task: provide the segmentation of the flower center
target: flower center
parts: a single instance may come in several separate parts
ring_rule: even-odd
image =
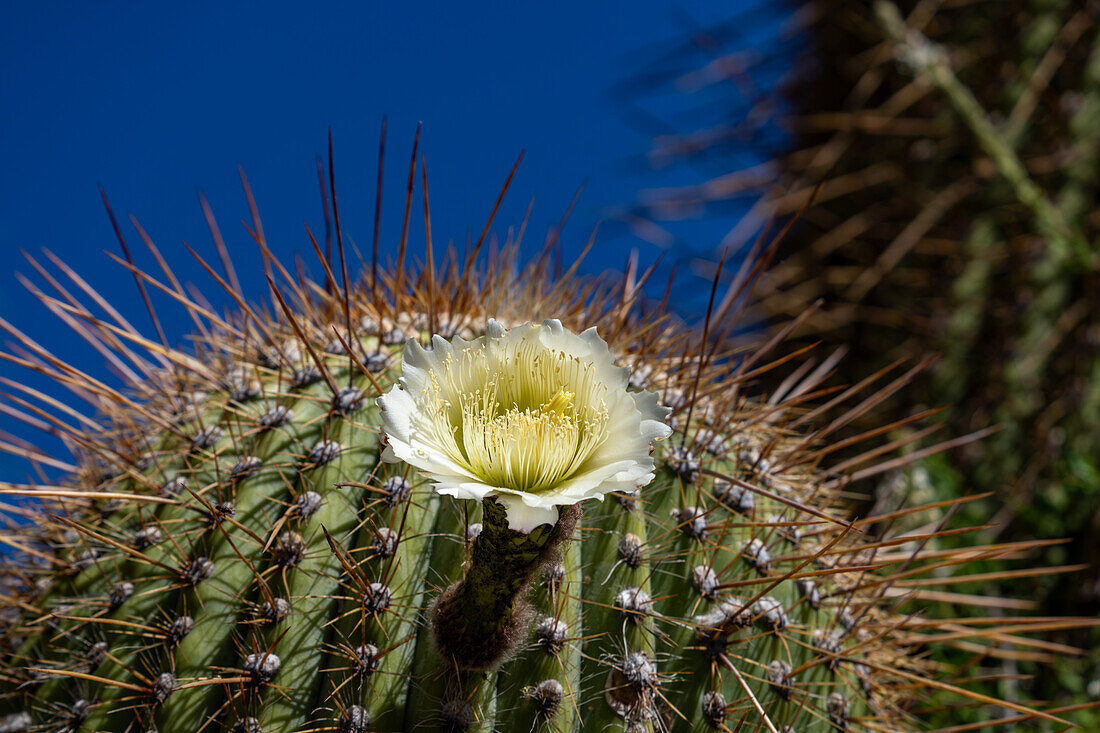
[[[596,377],[592,363],[526,341],[493,349],[467,349],[446,360],[440,374],[432,370],[426,414],[431,422],[430,432],[449,458],[488,485],[534,493],[550,489],[582,470],[587,460],[608,439],[608,410],[605,403],[607,387]]]

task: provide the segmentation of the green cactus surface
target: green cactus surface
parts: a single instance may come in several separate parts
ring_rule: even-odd
[[[76,456],[73,470],[51,484],[5,484],[4,493],[37,496],[37,508],[13,506],[4,571],[0,731],[215,731],[366,731],[769,731],[773,733],[919,729],[923,691],[955,692],[961,705],[991,705],[991,715],[1059,719],[1018,702],[993,700],[966,691],[968,671],[937,669],[926,657],[927,644],[994,648],[1026,643],[1051,619],[1020,619],[994,635],[976,618],[932,622],[920,615],[925,603],[950,597],[951,571],[972,559],[1013,554],[1012,545],[928,552],[938,527],[892,534],[892,515],[853,520],[842,512],[842,492],[897,465],[887,444],[851,458],[857,438],[832,443],[834,433],[906,382],[902,377],[880,388],[875,378],[838,390],[827,385],[831,364],[817,365],[775,341],[750,350],[732,335],[745,277],[739,277],[697,330],[643,299],[636,275],[592,280],[569,273],[554,279],[545,256],[520,267],[515,240],[483,259],[484,235],[468,257],[449,249],[438,264],[428,234],[425,265],[368,266],[356,282],[348,279],[338,225],[339,260],[321,257],[322,280],[293,275],[269,257],[261,234],[256,236],[272,288],[267,304],[245,300],[230,272],[213,276],[234,296],[240,310],[224,317],[186,291],[166,267],[161,279],[130,269],[144,288],[183,305],[197,325],[193,346],[175,350],[140,334],[127,323],[95,316],[77,301],[46,300],[83,336],[135,376],[120,386],[98,382],[23,335],[24,356],[10,356],[90,403],[87,413],[43,394],[31,395]],[[553,316],[577,331],[594,325],[632,375],[631,388],[654,390],[671,410],[672,437],[656,445],[657,478],[639,490],[583,503],[560,548],[540,558],[533,581],[518,586],[531,612],[517,623],[521,641],[510,657],[478,670],[440,651],[451,647],[427,619],[442,592],[465,577],[482,542],[512,543],[514,553],[538,552],[490,527],[496,507],[438,495],[426,478],[402,463],[384,463],[377,398],[399,378],[405,340],[481,334],[489,316],[511,325]],[[753,391],[761,372],[779,369],[790,376],[770,395]],[[490,613],[480,626],[490,645],[505,620]],[[502,579],[484,573],[469,578],[488,594]],[[845,463],[829,463],[841,447]]]

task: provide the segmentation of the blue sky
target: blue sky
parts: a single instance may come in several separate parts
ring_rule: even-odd
[[[583,182],[588,185],[564,238],[565,254],[579,250],[594,225],[634,198],[639,188],[688,182],[700,175],[696,169],[639,174],[638,159],[649,141],[608,98],[608,89],[684,37],[691,24],[708,25],[731,14],[740,4],[701,2],[568,2],[554,3],[329,3],[305,13],[301,3],[8,3],[0,15],[0,242],[8,264],[0,270],[0,315],[51,347],[60,356],[97,370],[99,361],[24,292],[12,273],[31,271],[18,253],[49,248],[99,288],[137,325],[149,324],[130,279],[102,253],[118,249],[96,190],[102,183],[120,217],[135,214],[183,278],[215,289],[180,244],[185,240],[205,255],[214,253],[196,197],[200,188],[210,200],[238,266],[246,294],[263,294],[257,254],[239,221],[248,214],[236,172],[240,164],[251,181],[271,246],[285,261],[309,247],[303,224],[322,228],[315,161],[332,126],[343,230],[355,241],[367,246],[371,234],[378,127],[388,114],[389,140],[382,236],[385,247],[399,236],[402,180],[416,123],[422,121],[437,243],[479,230],[511,165],[522,149],[527,152],[495,230],[503,234],[535,196],[531,242],[538,244]],[[650,262],[658,250],[610,226],[596,246],[588,271],[620,266],[633,246]],[[184,317],[158,302],[173,340],[187,333]],[[776,20],[765,12],[751,33],[765,44]],[[720,240],[725,223],[692,231],[695,241]],[[18,480],[24,469],[0,457],[0,478]],[[0,418],[3,430],[27,434],[8,418]],[[17,371],[0,364],[0,375],[16,377]],[[152,266],[152,259],[139,252],[139,265]]]

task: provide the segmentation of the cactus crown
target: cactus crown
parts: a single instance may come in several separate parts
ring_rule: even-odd
[[[895,537],[889,515],[850,522],[842,513],[842,492],[853,480],[890,470],[879,448],[856,453],[837,431],[907,380],[903,376],[877,392],[871,380],[837,392],[824,386],[833,362],[803,362],[770,396],[751,393],[760,371],[794,364],[775,342],[744,352],[732,329],[752,278],[740,274],[719,300],[716,276],[706,325],[692,330],[639,295],[648,274],[592,280],[569,273],[552,279],[546,256],[520,267],[517,238],[483,258],[484,233],[467,257],[450,248],[437,264],[429,233],[424,266],[370,267],[357,282],[348,277],[334,189],[330,195],[339,259],[322,257],[323,280],[291,275],[256,237],[271,284],[270,308],[248,303],[231,276],[209,271],[238,300],[240,311],[224,318],[186,292],[166,268],[163,280],[132,270],[143,289],[162,292],[188,309],[198,330],[193,350],[173,349],[142,336],[127,323],[96,318],[82,303],[42,299],[121,369],[122,387],[95,381],[19,332],[28,357],[8,357],[50,376],[91,403],[89,415],[39,392],[31,395],[74,450],[77,462],[56,486],[6,485],[5,492],[38,496],[40,507],[11,509],[35,521],[10,528],[4,579],[3,730],[217,731],[440,731],[892,730],[921,727],[915,712],[923,689],[946,690],[1014,710],[1018,716],[1058,719],[1014,702],[989,701],[945,681],[922,653],[925,642],[995,647],[1017,637],[919,615],[927,601],[961,601],[927,575],[1009,547],[942,553],[928,547],[938,528]],[[442,497],[412,465],[382,462],[381,417],[374,401],[397,382],[405,340],[478,336],[490,317],[512,325],[552,316],[577,332],[594,325],[631,374],[631,388],[653,390],[670,410],[674,434],[655,449],[656,479],[639,491],[621,490],[526,534],[506,526],[496,502]],[[462,581],[481,594],[480,644],[455,644],[448,615],[465,613],[447,594]],[[504,566],[478,562],[486,552]]]

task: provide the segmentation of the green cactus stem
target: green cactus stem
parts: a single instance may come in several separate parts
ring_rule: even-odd
[[[494,668],[511,655],[528,634],[532,612],[524,597],[536,573],[559,564],[562,544],[572,538],[581,510],[579,504],[562,511],[556,525],[542,524],[529,533],[509,529],[505,508],[492,497],[483,501],[483,522],[481,531],[474,541],[470,565],[464,577],[441,594],[432,607],[430,621],[437,649],[444,658],[452,660],[458,669],[481,671]]]

